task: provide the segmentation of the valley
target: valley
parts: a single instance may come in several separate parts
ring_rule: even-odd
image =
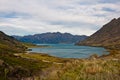
[[[36,48],[34,47],[45,48],[49,46],[36,46],[35,44],[19,42],[19,41],[12,37],[7,35],[1,31],[0,34],[0,80],[119,80],[120,78],[120,60],[119,39],[120,21],[118,17],[118,19],[114,19],[109,23],[104,26],[101,29],[91,36],[82,41],[81,40],[78,44],[77,42],[76,45],[95,46],[101,46],[106,48],[109,52],[109,54],[106,54],[99,56],[96,54],[94,54],[86,58],[64,58],[56,57],[43,53],[38,53],[25,51],[29,48]],[[113,36],[112,37],[108,35],[110,34]]]

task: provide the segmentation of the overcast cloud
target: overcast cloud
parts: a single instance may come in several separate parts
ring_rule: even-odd
[[[103,25],[110,21],[111,19],[120,17],[120,0],[0,0],[0,30],[5,32],[10,35],[24,35],[40,33],[49,32],[58,32],[56,31],[63,32],[68,32],[74,34],[83,35],[90,35],[102,27],[102,25]]]

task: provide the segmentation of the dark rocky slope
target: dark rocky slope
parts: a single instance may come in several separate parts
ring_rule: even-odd
[[[77,45],[81,45],[96,46],[104,46],[105,47],[119,49],[120,47],[120,18],[116,19],[114,19],[110,21],[110,22],[106,24],[99,30],[89,37],[83,41],[81,41],[78,43],[77,44]]]

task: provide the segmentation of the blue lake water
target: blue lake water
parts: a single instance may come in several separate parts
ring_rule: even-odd
[[[76,46],[73,44],[38,44],[41,45],[46,45],[51,47],[39,48],[29,48],[33,50],[30,52],[35,52],[48,54],[52,56],[60,57],[65,58],[86,58],[90,56],[91,55],[95,54],[99,55],[99,56],[104,54],[108,54],[110,52],[105,51],[107,50],[101,47],[97,47],[83,46]]]

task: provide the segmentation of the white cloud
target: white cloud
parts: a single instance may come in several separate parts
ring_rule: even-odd
[[[65,32],[69,32],[75,34],[79,34],[79,35],[83,34],[90,35],[97,30],[103,25],[110,20],[115,17],[119,17],[120,13],[119,4],[120,6],[120,1],[119,1],[112,3],[112,0],[110,0],[107,4],[107,1],[106,0],[103,4],[104,0],[92,0],[94,1],[86,0],[45,0],[10,0],[0,0],[0,23],[0,30],[3,30],[3,27],[1,27],[2,26],[9,26],[9,27],[14,29],[17,30],[18,27],[18,33],[16,31],[16,34],[18,34],[22,33],[21,35],[25,35],[28,31],[28,34],[38,33],[47,32],[52,32],[56,31]],[[8,30],[6,30],[4,29],[5,32],[12,34],[11,30],[9,30],[8,28],[4,27],[5,28]],[[21,30],[20,32],[19,30],[20,28]],[[84,28],[84,32],[83,30]],[[26,32],[24,32],[25,30]],[[23,32],[22,31],[23,29]]]

